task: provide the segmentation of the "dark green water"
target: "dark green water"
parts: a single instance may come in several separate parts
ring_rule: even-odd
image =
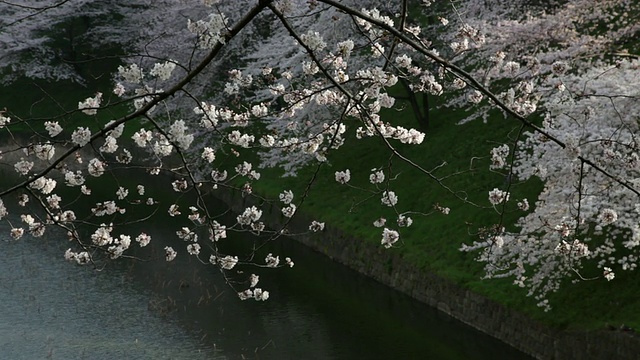
[[[329,260],[286,238],[270,250],[295,258],[296,267],[262,272],[260,286],[269,290],[272,295],[268,302],[239,301],[223,282],[220,273],[211,267],[200,264],[183,253],[173,263],[120,261],[100,271],[67,263],[63,259],[63,252],[68,246],[64,238],[51,233],[44,239],[25,238],[14,242],[2,237],[0,256],[0,359],[358,359],[522,359],[527,357],[508,346]],[[171,233],[160,225],[155,228],[156,233]],[[6,235],[6,225],[0,232]]]

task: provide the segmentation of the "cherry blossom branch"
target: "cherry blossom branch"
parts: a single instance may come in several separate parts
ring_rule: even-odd
[[[179,91],[188,84],[210,64],[217,56],[228,41],[236,35],[254,19],[259,14],[266,8],[268,1],[260,1],[258,5],[249,10],[246,15],[233,26],[225,36],[226,42],[218,42],[205,58],[190,72],[168,91],[159,94],[153,97],[153,99],[138,110],[115,121],[94,134],[90,137],[90,143],[102,137],[109,131],[114,129],[119,125],[137,118],[145,114],[162,101],[169,98]],[[53,162],[45,169],[35,174],[29,179],[23,181],[7,189],[0,192],[0,197],[26,186],[34,180],[44,176],[81,148],[79,145],[74,145]]]

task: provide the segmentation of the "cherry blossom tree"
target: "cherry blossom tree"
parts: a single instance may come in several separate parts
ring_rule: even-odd
[[[233,2],[209,1],[200,2],[121,2],[63,1],[46,3],[30,1],[1,2],[11,15],[1,35],[8,52],[3,62],[29,61],[11,68],[4,82],[19,76],[83,79],[68,63],[44,64],[54,47],[35,57],[28,52],[48,44],[47,23],[68,24],[82,8],[88,19],[123,19],[124,27],[100,25],[81,35],[85,38],[116,45],[128,54],[114,71],[112,89],[97,89],[88,97],[77,99],[77,106],[44,119],[21,116],[8,103],[0,114],[0,129],[8,145],[2,149],[2,166],[12,174],[0,190],[0,219],[11,224],[10,237],[43,236],[50,227],[63,228],[72,244],[63,257],[72,262],[100,267],[112,259],[140,256],[135,247],[155,246],[148,233],[127,233],[127,223],[169,217],[178,223],[175,234],[183,243],[159,249],[168,262],[179,256],[192,256],[220,270],[241,299],[268,300],[269,292],[258,287],[258,275],[239,275],[232,271],[238,264],[270,268],[295,266],[285,253],[256,258],[263,243],[255,244],[241,253],[229,252],[224,243],[228,232],[248,232],[267,236],[269,242],[287,233],[290,221],[302,208],[313,179],[302,194],[283,188],[276,199],[265,199],[253,194],[253,185],[262,179],[261,168],[279,166],[293,177],[302,166],[328,167],[331,154],[348,144],[376,137],[392,159],[408,164],[428,180],[440,184],[442,192],[472,206],[496,212],[499,222],[478,233],[479,239],[461,249],[478,253],[489,277],[511,276],[547,309],[546,295],[568,276],[613,280],[616,269],[634,270],[638,258],[640,202],[638,134],[638,61],[621,48],[638,33],[635,4],[621,0],[603,2],[599,18],[585,1],[569,1],[546,11],[525,4],[518,8],[487,7],[484,1],[455,1],[442,8],[425,1],[421,3],[398,2],[397,7],[383,7],[387,3],[269,0]],[[490,171],[501,172],[507,180],[502,188],[487,189],[487,203],[476,205],[461,195],[466,189],[450,189],[435,172],[403,154],[403,146],[420,146],[426,138],[423,131],[406,127],[383,115],[384,109],[399,109],[393,91],[401,86],[413,93],[440,98],[445,106],[474,109],[466,121],[502,114],[520,127],[516,134],[492,150]],[[380,228],[380,246],[393,249],[421,212],[400,210],[401,201],[393,189],[403,175],[391,173],[390,167],[376,167],[366,175],[381,209],[392,208],[397,218],[393,225],[382,217],[373,224]],[[229,221],[222,221],[224,212],[207,205],[207,194],[232,188],[260,199]],[[512,187],[535,176],[544,182],[544,189],[537,199],[517,199],[510,195]],[[283,216],[283,226],[268,230],[262,213],[275,204]],[[351,187],[352,169],[335,169],[335,186]],[[170,200],[150,193],[146,182],[166,182]],[[523,217],[515,224],[504,223],[504,213],[519,210]],[[585,276],[582,268],[594,258],[598,276]],[[442,15],[424,27],[420,21],[437,9]],[[322,231],[325,224],[312,220],[308,231]],[[150,176],[132,181],[130,174],[145,170]],[[436,213],[449,214],[448,204],[436,205]],[[162,17],[168,10],[181,16]],[[78,39],[67,34],[71,46]]]

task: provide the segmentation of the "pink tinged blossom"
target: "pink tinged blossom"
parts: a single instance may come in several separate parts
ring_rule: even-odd
[[[30,189],[38,190],[42,192],[42,194],[49,194],[55,189],[57,182],[54,180],[49,178],[41,177],[35,180],[29,184]]]
[[[490,169],[501,169],[505,167],[510,150],[508,145],[504,144],[491,150],[491,162]]]
[[[75,262],[79,265],[81,265],[88,264],[91,260],[90,256],[87,251],[79,252],[80,253],[73,252],[70,248],[65,251],[64,257],[66,261]]]
[[[140,247],[144,247],[148,245],[149,244],[151,240],[151,236],[145,233],[142,233],[138,235],[135,240],[138,242]]]
[[[213,170],[211,174],[212,179],[216,182],[221,182],[225,181],[228,175],[226,170],[221,171],[215,170]]]
[[[46,144],[36,144],[34,147],[34,152],[36,156],[38,159],[47,161],[52,159],[55,154],[55,150],[54,146],[49,143],[44,143]]]
[[[168,262],[173,261],[177,255],[177,252],[171,247],[167,246],[164,248],[165,252],[165,260]]]
[[[279,199],[285,204],[290,204],[292,201],[294,197],[294,195],[292,191],[290,190],[286,190],[279,194]]]
[[[296,206],[293,204],[288,204],[290,205],[281,209],[282,213],[285,217],[289,218],[293,217],[296,211]]]
[[[313,51],[321,51],[327,46],[322,37],[318,32],[314,31],[308,31],[307,33],[300,35],[300,38],[305,45],[309,47]]]
[[[493,205],[497,205],[502,203],[508,201],[510,195],[506,192],[496,188],[495,188],[489,192],[489,202]]]
[[[384,191],[382,196],[381,201],[382,204],[387,206],[392,207],[396,205],[398,201],[398,199],[396,195],[393,191]]]
[[[147,143],[153,138],[153,134],[152,132],[147,130],[142,129],[138,131],[132,136],[132,138],[137,146],[142,148],[146,147]]]
[[[279,256],[275,256],[275,258],[272,253],[270,253],[266,256],[265,260],[266,266],[269,267],[274,268],[278,266],[280,261]]]
[[[199,244],[195,243],[191,244],[190,243],[187,247],[187,252],[191,255],[199,255],[201,247]]]
[[[122,200],[128,196],[128,190],[122,187],[119,187],[117,191],[116,190],[116,195],[119,200]]]
[[[202,159],[203,159],[209,163],[212,163],[215,159],[215,152],[212,148],[208,147],[205,147],[202,152],[202,156],[201,154]]]
[[[178,145],[181,150],[185,150],[189,148],[194,139],[194,135],[186,133],[188,130],[184,121],[182,120],[177,120],[170,126],[168,131],[169,139]]]
[[[250,279],[249,277],[250,286],[248,287],[253,288],[258,284],[259,280],[259,276],[255,274],[251,274]]]
[[[113,153],[118,149],[117,140],[112,136],[107,136],[104,143],[100,148],[99,150],[104,153]]]
[[[91,132],[88,128],[84,127],[79,127],[72,133],[71,138],[72,142],[77,145],[81,147],[82,147],[88,144],[90,140],[91,136]]]
[[[482,101],[483,97],[482,93],[477,90],[473,90],[468,94],[467,98],[471,103],[476,104],[480,103]]]
[[[399,215],[397,219],[397,223],[399,227],[407,227],[411,226],[413,222],[412,218],[404,215]]]
[[[22,194],[19,196],[18,203],[19,205],[23,207],[29,202],[29,196],[26,194]]]
[[[372,173],[369,178],[371,183],[373,184],[377,184],[382,183],[385,179],[384,171],[376,169],[372,169]]]
[[[253,297],[253,290],[249,289],[247,289],[241,292],[238,292],[238,296],[240,299],[241,300],[245,300],[249,299]]]
[[[336,50],[340,55],[344,57],[348,57],[353,49],[354,47],[354,42],[351,40],[346,40],[336,44]]]
[[[0,114],[0,129],[1,129],[5,126],[11,121],[10,117],[5,117],[1,112]]]
[[[323,222],[319,222],[314,220],[309,226],[309,230],[313,232],[318,232],[324,230],[325,226],[325,223]]]
[[[569,243],[563,240],[561,243],[556,246],[555,251],[558,253],[566,256],[577,257],[579,258],[589,256],[591,252],[586,244],[576,239],[573,242]]]
[[[169,207],[168,212],[168,214],[173,217],[180,215],[182,213],[178,210],[179,206],[177,204],[173,204]]]
[[[264,301],[268,300],[269,296],[269,292],[265,290],[263,290],[259,288],[255,288],[253,291],[253,295],[255,300],[258,301]]]
[[[386,223],[387,220],[383,217],[381,217],[374,221],[373,224],[376,227],[383,227]]]
[[[294,266],[294,263],[290,257],[285,257],[285,264],[291,268]]]
[[[612,269],[608,267],[604,267],[603,270],[603,275],[607,281],[610,281],[614,279],[615,278],[615,274],[612,270]]]
[[[94,245],[98,246],[102,246],[109,245],[113,243],[113,239],[111,235],[112,227],[104,224],[100,224],[102,225],[91,235],[91,239]]]
[[[392,247],[399,239],[399,234],[397,231],[386,228],[383,229],[381,244],[387,249]]]
[[[14,166],[15,171],[21,175],[27,175],[33,167],[34,163],[21,159],[21,160],[17,162]]]
[[[172,187],[175,192],[183,192],[187,190],[188,188],[188,182],[184,179],[180,179],[172,182]]]
[[[598,221],[599,220],[601,225],[608,225],[613,223],[617,221],[618,217],[618,215],[616,211],[612,209],[608,208],[607,209],[603,209],[600,213],[598,217]]]
[[[243,134],[236,130],[234,130],[227,137],[230,143],[234,145],[240,146],[244,148],[249,148],[254,141],[255,141],[255,137],[253,135]]]
[[[83,111],[82,112],[88,115],[93,115],[97,114],[97,108],[99,108],[101,101],[102,97],[102,93],[98,92],[94,98],[90,97],[81,102],[78,103],[78,109]]]
[[[236,256],[232,256],[228,255],[222,258],[211,255],[209,262],[215,265],[215,264],[219,265],[222,269],[226,270],[230,270],[234,268],[238,262],[238,257]]]
[[[78,171],[75,173],[71,171],[67,171],[66,173],[65,171],[65,181],[66,185],[71,187],[83,185],[85,181],[85,179],[82,175],[80,171]]]
[[[45,130],[48,132],[50,137],[54,137],[61,133],[63,129],[62,128],[57,122],[48,121],[44,123],[45,127]]]
[[[526,198],[517,203],[518,209],[522,211],[528,211],[530,207],[529,204],[528,200]]]
[[[98,177],[104,174],[105,169],[104,164],[103,162],[96,158],[95,158],[91,160],[90,161],[88,167],[88,172],[91,176]]]
[[[24,234],[24,229],[22,228],[12,228],[10,232],[11,237],[15,240],[17,240],[21,238]]]
[[[158,78],[163,81],[168,80],[171,76],[172,73],[176,66],[175,62],[171,61],[167,61],[163,63],[155,63],[149,74]]]
[[[344,171],[339,171],[335,172],[335,179],[338,183],[343,184],[345,184],[349,182],[350,180],[350,171],[351,170],[347,169]]]
[[[76,216],[74,212],[70,210],[65,210],[67,211],[62,212],[59,217],[59,221],[65,223],[72,222],[76,220]]]
[[[210,240],[215,242],[221,239],[223,239],[227,237],[226,230],[226,226],[224,225],[219,224],[218,222],[214,220],[211,225],[209,229],[209,238]]]
[[[0,220],[8,215],[8,212],[5,206],[3,201],[0,198]]]
[[[125,67],[123,66],[118,66],[118,74],[127,82],[133,84],[137,84],[141,82],[144,76],[142,70],[135,63]]]
[[[174,148],[172,144],[169,139],[164,136],[160,136],[158,140],[153,143],[152,148],[153,152],[160,157],[166,157],[172,154]],[[188,139],[184,141],[190,142],[192,140]],[[183,148],[179,145],[180,149],[185,149]]]
[[[262,214],[262,211],[257,209],[254,205],[250,207],[246,208],[242,214],[237,216],[237,222],[242,225],[250,225],[250,224],[259,220]]]
[[[118,82],[114,87],[113,92],[116,96],[121,97],[125,94],[126,90],[124,86],[122,84]]]

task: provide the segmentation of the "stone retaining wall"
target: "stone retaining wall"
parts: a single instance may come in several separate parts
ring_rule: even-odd
[[[337,229],[327,226],[323,232],[297,236],[295,239],[330,258],[433,307],[479,330],[539,359],[640,359],[640,335],[633,333],[606,330],[586,332],[571,332],[551,329],[538,323],[483,296],[474,293],[436,275],[422,271],[404,261],[396,254],[379,246],[349,237]],[[243,197],[240,192],[221,191],[215,195],[226,203],[236,212],[242,212],[247,206],[258,205],[254,197]],[[271,228],[281,227],[285,220],[277,206],[263,207],[263,219]],[[287,226],[292,233],[306,232],[310,220],[297,213],[295,219]]]

